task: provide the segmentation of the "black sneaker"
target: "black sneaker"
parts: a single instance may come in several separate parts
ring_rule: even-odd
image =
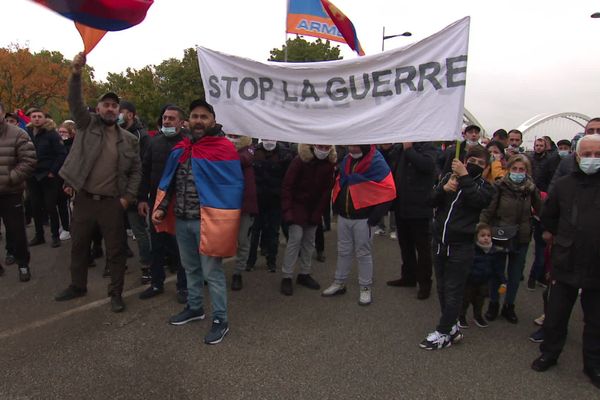
[[[145,290],[139,294],[139,299],[146,300],[144,299],[149,299],[158,295],[162,294],[165,290],[162,288],[156,287],[151,285]]]
[[[467,329],[469,328],[469,324],[465,316],[460,315],[458,319],[458,326],[463,329]]]
[[[537,330],[529,336],[529,340],[534,343],[542,343],[544,340],[544,333],[543,328],[540,328]]]
[[[178,326],[186,324],[186,323],[198,320],[202,320],[205,318],[205,314],[203,308],[196,310],[191,310],[187,305],[183,310],[183,311],[169,319],[169,324]]]
[[[274,264],[269,264],[268,266],[267,264],[268,272],[273,273],[277,272],[276,271],[276,265]]]
[[[536,281],[534,277],[532,276],[530,276],[527,283],[527,289],[530,291],[535,291],[536,285]]]
[[[515,305],[513,304],[504,304],[502,308],[501,315],[509,322],[514,324],[518,323],[518,317],[516,316],[515,309]]]
[[[480,315],[478,316],[474,316],[475,324],[479,327],[481,328],[485,328],[489,326],[488,322]]]
[[[141,268],[141,284],[143,285],[147,284],[151,282],[151,269],[147,267],[143,267],[145,268]]]
[[[5,263],[7,266],[12,265],[16,263],[16,259],[15,258],[12,254],[8,253],[7,252],[5,259]]]
[[[55,301],[66,301],[74,299],[80,297],[84,296],[87,292],[87,289],[81,289],[76,287],[72,285],[70,285],[70,286],[55,296]]]
[[[555,358],[551,358],[547,356],[543,355],[541,355],[541,356],[534,360],[531,366],[532,369],[538,372],[544,372],[553,366],[557,364],[557,359]]]
[[[499,311],[499,303],[497,302],[492,302],[490,301],[489,303],[487,312],[485,314],[485,319],[488,321],[493,321],[497,318]]]
[[[29,266],[25,265],[23,266],[19,266],[19,281],[22,282],[28,282],[31,278],[31,274]]]
[[[57,248],[61,246],[61,242],[59,237],[52,237],[51,242],[51,248]]]
[[[111,298],[111,311],[115,313],[119,313],[124,311],[125,309],[125,305],[124,303],[121,295],[112,295]]]
[[[281,282],[281,286],[280,290],[283,295],[289,296],[293,295],[293,288],[292,279],[290,278],[283,278]]]
[[[30,240],[28,244],[30,247],[40,245],[45,243],[45,239],[43,237],[39,237],[37,236]]]
[[[231,288],[232,291],[237,291],[241,290],[243,286],[241,273],[240,275],[237,273],[232,275],[232,279]]]
[[[188,292],[186,289],[178,289],[177,292],[176,297],[177,303],[182,304],[187,304]]]
[[[297,277],[296,284],[301,285],[314,290],[319,290],[320,286],[318,282],[311,277],[310,274],[298,274]]]
[[[210,330],[206,336],[205,335],[204,341],[206,344],[213,345],[220,343],[229,331],[228,324],[226,321],[222,321],[218,319],[214,319],[212,326]]]

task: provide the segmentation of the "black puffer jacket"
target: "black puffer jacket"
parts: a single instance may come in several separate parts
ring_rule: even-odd
[[[542,222],[545,228],[555,236],[552,248],[552,278],[575,287],[596,290],[600,289],[600,236],[597,231],[600,224],[600,172],[593,175],[586,175],[577,168],[573,173],[557,180],[546,201],[542,213]]]
[[[421,143],[414,143],[412,147],[406,150],[401,145],[395,153],[394,170],[392,170],[398,196],[395,202],[394,208],[397,216],[407,219],[416,219],[431,218],[433,214],[433,209],[431,205],[431,197],[437,174],[436,161],[436,152],[434,146],[430,143],[425,142]]]
[[[276,148],[272,151],[265,150],[261,142],[256,148],[254,154],[254,168],[257,196],[259,210],[266,210],[281,207],[281,192],[283,180],[286,172],[294,156],[293,152],[277,143]]]
[[[150,143],[151,138],[148,133],[146,128],[142,124],[136,116],[133,124],[128,128],[124,128],[131,133],[138,139],[140,154],[140,160],[143,160],[145,153],[147,150]]]
[[[175,145],[183,139],[182,132],[174,137],[166,137],[164,134],[160,133],[151,139],[148,145],[147,150],[142,161],[142,177],[138,193],[138,202],[149,202],[153,205],[159,183],[162,176],[165,165],[172,149]]]
[[[446,174],[434,190],[431,204],[436,208],[433,227],[433,236],[437,242],[446,245],[456,243],[472,242],[475,234],[481,211],[489,205],[494,194],[494,189],[488,182],[481,178],[474,179],[469,176],[458,177],[458,192],[445,192],[443,188],[450,178],[452,174]]]
[[[35,134],[32,126],[28,127],[27,131],[34,145],[36,152],[37,162],[33,177],[38,181],[47,177],[49,173],[57,176],[65,160],[67,153],[66,149],[63,144],[60,136],[55,129],[57,127],[52,120],[48,120],[40,130]]]

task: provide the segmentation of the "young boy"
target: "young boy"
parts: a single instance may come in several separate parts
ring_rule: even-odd
[[[470,304],[473,304],[473,316],[477,326],[484,328],[489,325],[482,315],[482,310],[485,298],[489,290],[489,279],[491,274],[492,268],[494,249],[492,242],[491,227],[481,222],[477,227],[474,261],[466,284],[464,296],[462,312],[458,320],[459,328],[470,328],[466,318],[466,314]]]
[[[489,162],[489,154],[482,146],[474,146],[467,151],[464,164],[457,159],[452,161],[452,173],[446,174],[434,190],[433,203],[435,210],[433,229],[433,238],[434,267],[441,310],[441,315],[437,328],[420,343],[420,347],[427,350],[442,349],[463,338],[456,322],[462,306],[465,286],[474,256],[473,238],[481,211],[489,205],[494,192],[494,188],[481,177]]]

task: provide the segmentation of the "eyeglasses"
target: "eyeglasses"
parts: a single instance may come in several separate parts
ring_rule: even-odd
[[[586,134],[600,134],[600,128],[589,128],[587,129],[586,130]]]

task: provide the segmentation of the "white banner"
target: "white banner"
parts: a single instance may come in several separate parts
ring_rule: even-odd
[[[262,63],[198,47],[198,57],[207,101],[215,107],[217,121],[222,124],[225,132],[261,138],[300,143],[325,144],[368,144],[460,139],[464,103],[470,17],[465,17],[437,33],[412,45],[378,54],[348,60],[308,63]]]

